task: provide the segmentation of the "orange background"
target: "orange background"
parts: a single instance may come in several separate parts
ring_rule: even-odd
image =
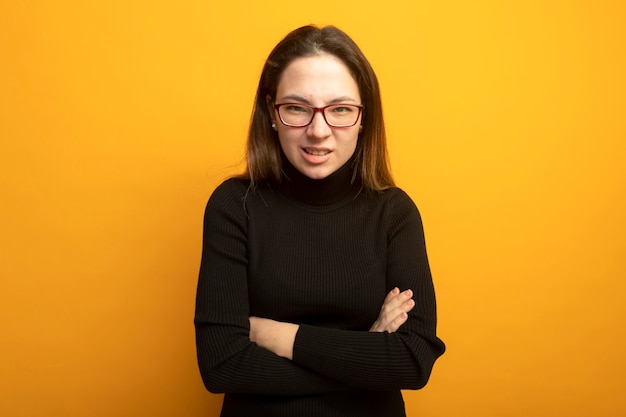
[[[336,24],[354,37],[374,65],[381,81],[394,172],[399,185],[411,194],[422,211],[439,303],[440,333],[449,349],[436,365],[430,384],[422,391],[405,393],[409,415],[437,417],[626,416],[623,389],[626,385],[626,121],[626,7],[622,1],[487,1],[343,2],[320,0],[313,3],[197,1],[0,1],[0,416],[216,416],[222,397],[205,392],[197,371],[192,320],[201,241],[201,219],[205,201],[219,181],[239,170],[254,91],[265,56],[285,32],[306,23]]]

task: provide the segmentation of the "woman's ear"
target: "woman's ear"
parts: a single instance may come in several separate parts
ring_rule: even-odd
[[[266,103],[270,117],[271,121],[271,125],[273,130],[277,130],[276,123],[274,116],[275,114],[274,108],[273,101],[269,94],[266,97]]]
[[[274,110],[273,101],[269,94],[266,97],[266,103],[268,111],[272,120],[273,123],[274,121]]]

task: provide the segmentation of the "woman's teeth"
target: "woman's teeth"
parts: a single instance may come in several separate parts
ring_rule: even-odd
[[[316,156],[322,156],[327,154],[331,151],[325,150],[318,150],[304,149],[304,151],[308,154]]]

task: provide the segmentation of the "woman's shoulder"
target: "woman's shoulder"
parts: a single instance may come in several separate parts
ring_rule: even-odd
[[[379,192],[379,197],[382,201],[382,203],[389,211],[397,213],[401,213],[420,216],[417,205],[412,197],[405,191],[401,188],[394,186]]]
[[[379,196],[384,200],[396,204],[403,204],[416,205],[410,195],[401,188],[396,186],[392,186],[383,190],[379,192]]]
[[[240,177],[232,177],[225,180],[215,188],[210,197],[208,202],[208,206],[227,206],[233,204],[233,203],[240,204],[245,200],[246,195],[249,191],[250,187],[250,182]]]
[[[226,179],[220,184],[216,188],[213,194],[240,192],[248,190],[250,186],[250,181],[242,177],[231,177]]]

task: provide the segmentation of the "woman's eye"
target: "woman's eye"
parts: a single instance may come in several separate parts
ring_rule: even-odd
[[[306,107],[295,105],[288,105],[290,106],[286,106],[286,108],[288,111],[296,113],[301,112],[305,112],[305,113],[309,111]]]
[[[353,111],[353,108],[348,106],[336,106],[338,107],[333,107],[333,110],[332,108],[333,113],[349,113]]]

